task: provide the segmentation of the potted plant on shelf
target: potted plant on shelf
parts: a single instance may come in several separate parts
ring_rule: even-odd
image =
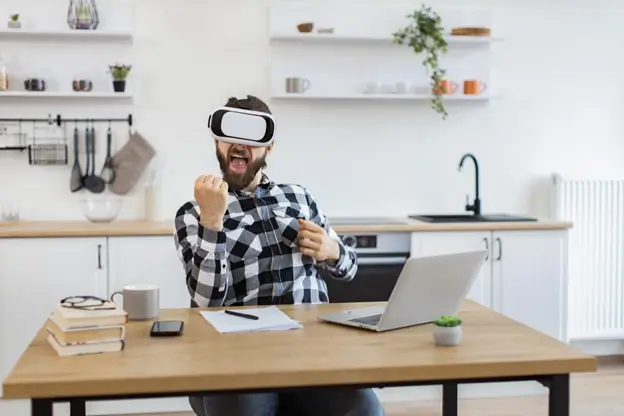
[[[443,316],[433,322],[434,326],[433,334],[436,345],[447,346],[454,346],[458,345],[462,337],[462,321],[460,318],[453,316]]]
[[[436,112],[442,114],[443,119],[446,119],[447,115],[441,96],[444,93],[441,84],[446,71],[439,66],[439,56],[446,53],[448,44],[444,38],[443,28],[441,24],[441,17],[429,7],[422,5],[420,9],[405,16],[410,19],[409,25],[396,31],[392,34],[394,43],[408,46],[417,54],[425,53],[425,57],[422,62],[428,72],[431,79],[432,107]]]
[[[21,23],[19,20],[19,14],[11,14],[10,17],[9,22],[8,20],[7,27],[10,29],[17,29],[21,28]]]
[[[109,65],[109,71],[113,78],[113,88],[115,92],[125,92],[126,80],[130,72],[132,67],[131,65],[116,64],[114,65]]]

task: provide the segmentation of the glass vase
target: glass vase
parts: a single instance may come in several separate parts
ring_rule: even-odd
[[[96,5],[95,0],[70,0],[68,11],[67,21],[70,28],[74,30],[95,30],[99,24],[99,18]]]

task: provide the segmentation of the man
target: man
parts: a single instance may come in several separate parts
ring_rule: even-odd
[[[186,272],[186,279],[193,306],[254,305],[322,303],[329,302],[326,284],[317,273],[317,267],[323,267],[334,278],[349,281],[356,275],[358,260],[354,251],[342,243],[308,191],[299,185],[275,184],[262,172],[274,143],[266,147],[235,145],[215,140],[216,154],[222,174],[222,179],[215,175],[202,175],[195,181],[194,200],[186,203],[177,211],[175,243]],[[197,416],[274,416],[283,398],[295,407],[296,415],[325,416],[381,416],[385,414],[374,392],[369,389],[335,388],[318,391],[304,391],[278,395],[273,393],[211,395],[190,398],[191,405]],[[271,113],[266,104],[256,97],[249,96],[245,99],[230,98],[227,107]],[[214,359],[207,352],[206,359]]]

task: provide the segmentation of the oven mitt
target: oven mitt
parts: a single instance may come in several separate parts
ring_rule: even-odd
[[[109,186],[110,191],[117,195],[127,195],[138,182],[141,176],[156,153],[155,149],[138,133],[132,133],[128,141],[112,158],[112,164],[115,171],[115,176],[114,180]]]

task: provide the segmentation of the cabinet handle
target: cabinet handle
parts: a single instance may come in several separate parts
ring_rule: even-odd
[[[500,238],[496,238],[497,244],[498,242],[499,251],[498,258],[495,260],[500,261],[502,258],[502,242]]]
[[[488,261],[489,259],[489,240],[486,238],[484,238],[485,245],[485,249],[487,250],[485,261]]]
[[[99,243],[97,247],[98,249],[97,255],[98,265],[98,269],[102,269],[101,257],[101,253],[102,245],[100,244]]]

